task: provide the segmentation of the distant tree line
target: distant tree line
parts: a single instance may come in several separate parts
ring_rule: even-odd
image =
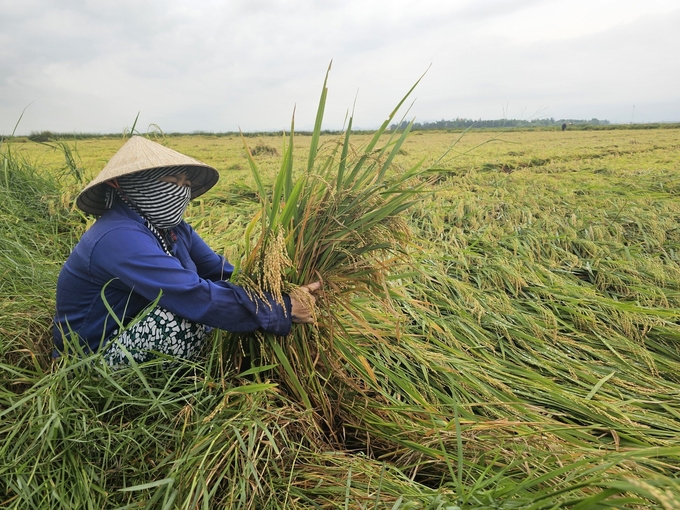
[[[490,120],[458,118],[452,120],[444,120],[429,122],[416,122],[411,129],[416,130],[449,129],[484,128],[541,127],[547,127],[554,126],[558,127],[565,123],[569,125],[593,125],[602,126],[611,124],[608,120],[602,120],[595,118],[589,120],[581,119],[561,119],[547,118],[527,120],[513,119],[502,119]],[[400,124],[391,124],[391,129],[404,128],[408,125],[408,121],[404,121]]]
[[[543,129],[560,128],[562,124],[568,124],[570,129],[580,130],[661,129],[680,129],[680,123],[667,122],[636,124],[613,124],[606,120],[601,120],[594,118],[589,120],[579,119],[537,119],[529,121],[514,119],[484,120],[476,120],[459,118],[454,120],[444,120],[433,122],[414,123],[413,130],[460,130],[469,128],[508,129],[516,128],[537,129]],[[46,131],[33,132],[26,136],[13,136],[0,134],[0,143],[11,140],[20,143],[31,141],[42,143],[58,140],[102,138],[119,138],[124,135],[117,133],[65,133]],[[287,134],[283,131],[225,132],[194,131],[190,133],[182,132],[165,132],[159,137],[194,136],[225,137],[241,137],[280,136]],[[322,130],[321,135],[338,135],[344,132],[337,130]],[[389,127],[394,130],[399,126],[402,130],[409,123],[403,121],[400,125],[393,124]],[[312,131],[296,131],[297,136],[312,136]],[[353,133],[360,133],[371,134],[374,130],[354,130]],[[160,135],[147,133],[143,135],[156,137]]]

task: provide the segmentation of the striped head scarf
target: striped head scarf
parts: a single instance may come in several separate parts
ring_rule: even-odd
[[[179,186],[173,183],[158,181],[161,177],[183,173],[191,180],[191,173],[182,167],[164,167],[122,176],[117,179],[119,186],[118,192],[122,199],[130,204],[136,209],[156,228],[164,230],[177,226],[181,221],[185,211],[191,198],[191,188],[187,186]]]

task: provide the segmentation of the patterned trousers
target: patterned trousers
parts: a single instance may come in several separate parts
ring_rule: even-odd
[[[103,357],[107,364],[113,367],[128,365],[129,360],[121,346],[125,348],[136,362],[140,363],[151,360],[159,353],[177,358],[191,359],[199,353],[205,342],[206,328],[203,324],[195,323],[179,317],[165,309],[156,306],[145,318],[120,332],[117,328],[106,342]]]

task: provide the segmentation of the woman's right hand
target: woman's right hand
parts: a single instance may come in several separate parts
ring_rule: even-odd
[[[314,310],[315,300],[314,292],[318,291],[321,287],[321,282],[317,281],[312,283],[299,287],[289,294],[291,300],[292,310],[292,322],[297,323],[314,323],[316,316]]]

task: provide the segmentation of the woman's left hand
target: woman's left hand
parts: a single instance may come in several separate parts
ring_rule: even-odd
[[[321,282],[317,281],[312,283],[299,287],[290,294],[292,309],[292,321],[295,323],[315,323],[316,317],[314,307],[316,301],[314,293],[321,288]]]

